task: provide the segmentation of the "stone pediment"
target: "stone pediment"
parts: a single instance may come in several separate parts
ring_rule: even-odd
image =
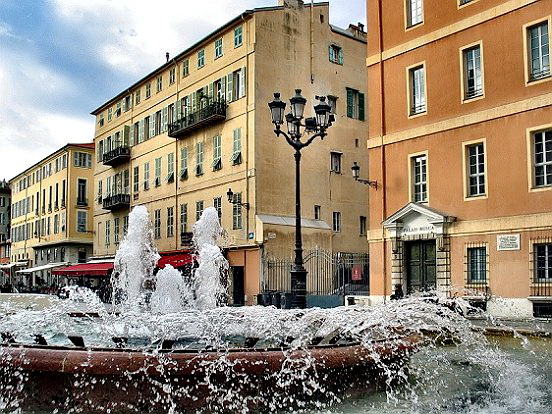
[[[455,218],[419,203],[410,202],[383,222],[383,227],[390,231],[390,237],[397,237],[423,235],[430,235],[441,236],[446,230],[446,224],[453,222]]]

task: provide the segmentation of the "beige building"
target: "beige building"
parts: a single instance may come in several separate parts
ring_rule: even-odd
[[[246,11],[173,58],[92,112],[96,117],[95,141],[97,153],[94,172],[94,255],[112,257],[123,235],[129,211],[134,205],[145,205],[150,213],[157,245],[161,252],[176,252],[189,247],[187,235],[203,210],[211,205],[217,208],[228,235],[228,255],[232,268],[233,300],[237,303],[253,303],[265,282],[262,269],[263,257],[291,257],[293,249],[294,219],[294,161],[292,148],[282,138],[276,139],[267,104],[277,90],[283,97],[292,97],[297,87],[308,100],[305,116],[312,116],[315,95],[327,95],[335,110],[336,121],[325,140],[316,142],[304,151],[302,165],[302,211],[305,249],[317,247],[333,252],[366,253],[367,189],[351,178],[350,167],[356,160],[367,170],[362,142],[367,126],[364,114],[366,37],[361,25],[344,30],[329,24],[329,3],[304,4],[297,0],[289,0],[277,6]],[[229,188],[233,193],[234,205],[226,199]]]
[[[369,233],[372,301],[380,301],[388,297],[401,284],[405,293],[436,288],[440,294],[462,296],[485,308],[494,315],[509,317],[552,316],[552,83],[550,59],[552,0],[369,0],[366,5],[370,22],[367,65],[370,100],[368,148],[371,179],[380,183],[378,190],[370,192],[370,229]]]
[[[17,263],[17,279],[13,283],[22,283],[30,288],[37,285],[48,286],[54,282],[50,272],[53,268],[70,263],[83,263],[90,257],[92,252],[92,226],[93,220],[92,211],[94,143],[68,144],[27,169],[9,181],[12,190],[11,211],[11,263]]]

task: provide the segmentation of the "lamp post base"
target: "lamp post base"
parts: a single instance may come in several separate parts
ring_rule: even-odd
[[[307,273],[308,273],[304,267],[294,265],[290,271],[291,277],[291,284],[292,296],[291,309],[303,309],[307,307],[306,298],[306,283]]]

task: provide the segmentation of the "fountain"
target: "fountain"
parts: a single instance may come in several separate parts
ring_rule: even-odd
[[[154,275],[155,264],[159,257],[151,240],[151,225],[146,208],[136,207],[130,215],[128,233],[117,252],[113,280],[114,312],[108,312],[95,295],[83,291],[81,299],[91,311],[78,318],[70,317],[71,301],[65,301],[45,310],[15,310],[6,305],[0,311],[0,410],[115,412],[247,412],[251,410],[274,412],[281,410],[304,411],[332,407],[345,399],[384,389],[387,402],[398,404],[405,394],[418,395],[419,391],[412,384],[407,362],[425,339],[422,354],[438,349],[443,343],[480,350],[485,338],[473,330],[469,322],[449,308],[419,299],[406,299],[368,308],[352,306],[333,309],[306,309],[286,310],[257,306],[236,308],[223,306],[225,291],[222,279],[228,265],[216,243],[221,231],[216,210],[208,207],[193,229],[198,265],[190,279],[185,278],[169,265]]]

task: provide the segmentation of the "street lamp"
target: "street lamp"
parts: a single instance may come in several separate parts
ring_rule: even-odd
[[[357,181],[364,184],[369,185],[369,186],[375,188],[377,191],[378,185],[378,184],[376,180],[373,181],[360,178],[359,179],[360,166],[356,163],[358,162],[354,162],[352,167],[351,167],[353,178]]]
[[[312,143],[314,139],[318,137],[322,139],[327,135],[326,131],[336,119],[331,112],[331,108],[326,102],[326,96],[315,96],[320,101],[314,108],[316,117],[302,119],[307,100],[301,96],[301,89],[295,89],[296,95],[290,99],[291,112],[284,116],[286,103],[280,100],[280,93],[274,93],[274,100],[268,103],[271,112],[272,122],[275,126],[275,133],[278,138],[282,134],[289,145],[295,149],[296,173],[296,219],[295,250],[295,260],[290,272],[291,276],[292,308],[306,308],[306,281],[307,273],[303,263],[303,256],[301,226],[300,179],[300,170],[301,150]],[[285,121],[287,125],[288,133],[282,132],[281,126]],[[301,141],[302,134],[312,134],[305,142]]]

